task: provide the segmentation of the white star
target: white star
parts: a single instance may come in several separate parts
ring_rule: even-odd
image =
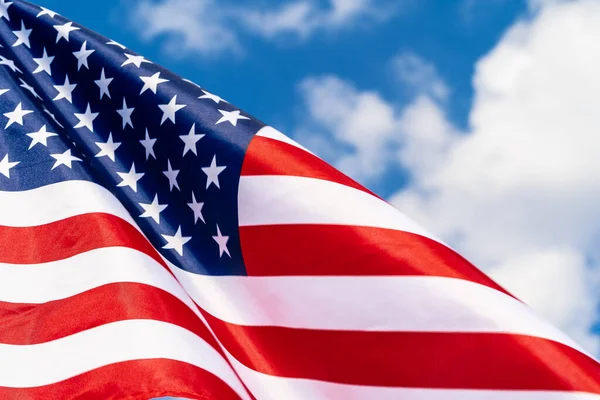
[[[127,124],[133,128],[133,124],[131,118],[132,113],[134,112],[135,108],[128,108],[126,103],[126,99],[124,97],[123,99],[123,105],[122,109],[116,110],[119,115],[121,116],[122,120],[122,127],[124,130]]]
[[[68,22],[63,25],[54,25],[54,27],[57,31],[57,36],[56,43],[58,43],[59,42],[61,38],[63,38],[68,42],[69,42],[69,38],[70,32],[77,30],[81,29],[80,28],[72,26],[73,22]]]
[[[54,18],[57,14],[57,13],[44,7],[40,7],[42,11],[39,12],[36,17],[38,18],[44,15],[48,15],[51,17],[49,18]]]
[[[106,143],[102,142],[96,142],[94,143],[102,150],[94,156],[96,157],[108,156],[114,163],[115,159],[115,150],[122,144],[119,142],[113,142],[112,133],[109,133],[109,137]]]
[[[142,63],[152,63],[148,60],[147,60],[142,56],[138,56],[125,53],[123,54],[128,58],[122,63],[121,67],[131,64],[133,64],[138,68],[140,68]]]
[[[188,79],[182,78],[182,80],[191,84],[199,88],[200,88],[200,86],[194,82]]]
[[[200,219],[204,224],[205,222],[202,212],[202,209],[204,205],[204,202],[197,202],[193,191],[192,192],[192,202],[187,204],[192,210],[194,213],[194,223],[195,223]]]
[[[240,111],[239,110],[229,111],[219,110],[221,109],[217,110],[223,115],[215,124],[219,124],[226,121],[230,122],[233,126],[237,126],[237,121],[241,119],[243,120],[245,119],[247,120],[251,118],[244,116],[240,115]]]
[[[175,113],[182,108],[186,107],[186,105],[176,104],[177,95],[175,95],[168,104],[160,105],[159,104],[159,108],[163,111],[163,116],[161,121],[161,125],[168,119],[175,123]]]
[[[29,37],[32,31],[32,29],[26,29],[25,25],[23,20],[21,23],[21,30],[17,31],[13,31],[13,34],[18,38],[15,42],[12,46],[12,47],[16,47],[24,43],[26,47],[30,48],[30,42]]]
[[[33,139],[32,140],[28,149],[29,149],[33,148],[37,143],[42,144],[42,145],[47,147],[47,140],[48,138],[53,136],[57,136],[57,134],[56,133],[48,132],[46,126],[47,125],[43,125],[38,132],[27,133],[27,137],[28,136]]]
[[[0,89],[0,96],[8,92],[9,91],[11,90],[9,89]]]
[[[145,139],[140,140],[140,143],[144,146],[145,150],[146,160],[148,160],[150,155],[155,159],[156,159],[156,157],[154,153],[153,147],[157,139],[151,139],[149,136],[148,129],[146,129]]]
[[[74,113],[75,117],[79,119],[79,122],[73,128],[80,128],[85,127],[89,129],[92,133],[94,132],[93,127],[93,121],[98,117],[99,113],[95,113],[91,112],[90,104],[88,103],[85,113]]]
[[[22,71],[17,67],[16,66],[13,60],[8,59],[3,56],[0,56],[0,65],[5,65],[10,68],[13,72],[17,72],[22,73]]]
[[[144,86],[141,90],[140,95],[149,89],[150,90],[155,94],[156,94],[157,90],[157,86],[162,83],[168,82],[168,80],[160,78],[160,72],[158,72],[151,76],[140,76],[140,79],[144,82]]]
[[[5,177],[10,178],[10,169],[20,163],[18,162],[9,162],[8,154],[7,153],[0,163],[0,173],[4,175]]]
[[[180,139],[185,143],[183,153],[183,157],[188,151],[192,151],[197,156],[197,151],[196,144],[199,140],[205,136],[204,134],[195,134],[195,122],[187,135],[179,135]]]
[[[114,78],[106,78],[105,75],[105,71],[103,67],[102,69],[100,79],[94,81],[98,86],[100,90],[100,98],[101,100],[105,94],[110,100],[111,96],[109,90],[109,86],[111,82],[112,82]]]
[[[95,52],[95,50],[88,50],[87,47],[87,41],[84,41],[80,50],[72,53],[77,58],[78,62],[77,70],[79,71],[82,66],[83,66],[87,69],[89,69],[88,62],[88,58],[91,54]]]
[[[0,18],[6,18],[9,22],[10,20],[8,13],[8,8],[14,3],[10,2],[7,2],[3,0],[1,1],[0,2]]]
[[[181,226],[179,226],[177,231],[175,235],[173,236],[162,234],[160,235],[168,242],[162,249],[174,249],[181,256],[183,256],[183,247],[192,237],[186,237],[182,236],[181,230]]]
[[[174,186],[175,187],[179,190],[180,190],[179,185],[178,187],[177,177],[180,171],[181,170],[173,170],[170,163],[170,160],[168,160],[168,169],[165,171],[163,171],[163,174],[167,177],[169,181],[170,191],[172,191]]]
[[[52,157],[56,159],[56,161],[51,170],[53,170],[58,167],[58,166],[63,165],[67,166],[68,168],[72,168],[72,162],[75,161],[83,161],[79,158],[75,157],[71,155],[71,150],[69,149],[64,152],[65,153],[59,154],[50,154]]]
[[[144,175],[144,173],[136,173],[135,164],[132,164],[130,171],[126,173],[118,172],[117,173],[122,180],[117,186],[120,187],[128,186],[135,192],[137,192],[137,183]]]
[[[22,87],[27,90],[34,95],[35,98],[41,99],[41,96],[39,96],[33,87],[29,85],[21,78],[19,78],[19,79],[21,83],[20,87]]]
[[[140,215],[140,217],[145,218],[153,218],[158,225],[160,222],[160,213],[165,210],[169,206],[166,204],[159,204],[157,195],[155,195],[154,199],[151,204],[138,203],[145,210],[143,214]]]
[[[210,166],[201,168],[203,172],[207,175],[206,189],[208,189],[213,182],[216,187],[220,189],[219,178],[219,174],[223,172],[226,168],[226,166],[217,166],[216,161],[216,155],[214,155]]]
[[[219,247],[219,254],[221,258],[224,252],[225,253],[231,258],[231,256],[227,247],[227,243],[229,239],[229,236],[223,236],[217,223],[217,236],[213,236],[212,238],[216,241]]]
[[[49,114],[56,124],[62,128],[63,126],[57,119],[54,114],[49,111],[45,106],[42,106],[45,113]]]
[[[33,75],[34,74],[44,71],[50,75],[51,77],[51,67],[50,65],[53,61],[55,57],[53,56],[49,57],[47,54],[46,48],[43,49],[43,54],[41,58],[33,58],[33,61],[37,63],[38,67],[33,71]]]
[[[75,89],[77,85],[76,83],[70,84],[68,74],[65,78],[65,83],[62,85],[53,85],[54,87],[58,92],[57,96],[52,100],[56,101],[61,99],[65,99],[69,102],[72,103],[72,93]]]
[[[121,48],[122,49],[126,49],[126,47],[119,43],[113,40],[110,41],[105,44],[109,45],[113,45]]]
[[[204,95],[197,97],[200,99],[208,99],[212,100],[216,103],[219,104],[220,101],[226,102],[225,100],[220,97],[209,92],[204,90],[201,91],[205,94]]]
[[[28,114],[33,113],[33,111],[29,110],[23,110],[22,107],[22,103],[18,103],[14,111],[2,114],[5,116],[9,119],[5,127],[5,129],[12,125],[14,123],[16,123],[22,126],[23,124],[23,117]]]

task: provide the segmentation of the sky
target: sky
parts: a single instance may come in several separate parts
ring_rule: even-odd
[[[600,355],[600,178],[600,41],[600,1],[596,0],[421,0],[291,0],[283,3],[269,0],[37,0],[40,4],[123,44],[159,64],[191,80],[287,134],[391,202],[442,239],[596,355]]]

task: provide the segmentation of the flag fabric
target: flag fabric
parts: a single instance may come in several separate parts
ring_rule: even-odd
[[[272,127],[267,126],[206,89],[176,75],[128,49],[48,10],[19,0],[0,0],[0,333],[0,399],[61,399],[148,398],[168,395],[202,399],[278,399],[543,400],[600,399],[600,365],[562,332],[550,325],[455,252],[390,205]]]

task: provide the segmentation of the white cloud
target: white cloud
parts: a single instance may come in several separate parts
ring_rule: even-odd
[[[530,11],[532,11],[536,12],[545,7],[567,2],[573,0],[527,0],[527,5]]]
[[[600,169],[600,107],[597,94],[600,90],[600,50],[593,39],[600,34],[600,2],[581,1],[563,4],[549,3],[531,21],[521,21],[511,28],[492,52],[478,63],[474,80],[475,100],[470,115],[471,132],[458,138],[440,154],[437,169],[425,168],[402,156],[414,175],[415,184],[399,192],[391,201],[444,237],[451,238],[462,251],[501,283],[593,350],[599,351],[598,340],[588,331],[596,320],[599,297],[597,269],[586,264],[586,255],[592,251],[593,242],[600,227],[600,182],[596,177]],[[417,144],[416,148],[437,146],[441,138],[434,138],[433,143]]]
[[[427,174],[417,168],[412,169],[422,190],[436,190],[440,194],[423,205],[435,210],[437,203],[459,203],[453,214],[471,229],[497,231],[500,235],[511,226],[519,226],[520,236],[497,237],[494,251],[481,250],[478,242],[467,249],[484,261],[494,261],[495,257],[487,254],[507,254],[525,252],[534,244],[540,247],[564,244],[581,249],[590,244],[586,242],[600,227],[589,220],[600,216],[595,206],[600,199],[600,183],[597,179],[597,172],[600,168],[600,138],[597,134],[600,124],[597,96],[600,86],[600,77],[596,72],[600,64],[600,49],[595,48],[593,36],[600,33],[600,27],[596,27],[595,18],[600,16],[600,3],[580,2],[549,8],[532,22],[522,22],[513,27],[494,50],[478,64],[475,79],[475,101],[470,116],[471,132],[453,146],[444,157],[443,168]],[[475,215],[473,207],[458,207],[465,196],[477,203],[477,209],[491,202],[498,211],[482,221],[483,215]],[[445,233],[452,231],[454,222],[438,224]]]
[[[166,50],[173,54],[182,55],[182,51],[189,50],[196,51],[203,54],[212,54],[224,52],[237,53],[241,51],[241,46],[236,32],[227,25],[227,14],[220,11],[214,0],[167,0],[158,2],[143,0],[135,4],[130,13],[133,26],[143,39],[150,40],[163,35],[167,36]]]
[[[392,59],[391,64],[395,77],[408,88],[418,93],[426,93],[435,98],[441,100],[445,100],[449,94],[449,89],[443,80],[439,77],[435,66],[429,63],[417,55],[411,52],[403,52]]]
[[[329,7],[321,7],[316,1],[306,0],[301,0],[285,4],[276,9],[246,10],[242,13],[241,18],[251,30],[268,38],[273,38],[281,34],[294,34],[304,39],[318,30],[335,30],[353,25],[359,22],[385,20],[391,16],[393,8],[388,5],[384,6],[372,0],[329,0]]]
[[[399,130],[394,133],[402,135],[402,144],[396,153],[396,160],[409,169],[421,171],[420,180],[425,181],[429,172],[438,170],[443,167],[444,157],[459,138],[459,132],[447,119],[439,104],[426,95],[420,95],[403,110],[398,126]]]
[[[303,38],[307,37],[313,31],[314,25],[311,20],[315,11],[313,5],[305,0],[285,4],[278,9],[268,10],[251,10],[243,15],[241,15],[241,20],[250,30],[258,33],[268,38],[273,38],[282,32],[289,33],[294,33]]]
[[[282,34],[304,40],[318,31],[336,31],[357,25],[382,21],[391,17],[397,8],[395,2],[380,0],[328,0],[328,4],[325,8],[316,0],[298,0],[273,7],[265,3],[243,4],[224,3],[213,0],[139,0],[134,3],[126,3],[134,27],[141,37],[148,40],[161,36],[167,36],[167,51],[182,54],[182,50],[193,51],[206,55],[221,53],[240,53],[243,48],[240,38],[242,32],[272,40],[278,40]]]
[[[393,107],[387,103],[375,92],[360,92],[350,84],[332,76],[325,76],[317,78],[309,78],[301,83],[300,89],[310,116],[311,126],[303,127],[295,136],[346,172],[360,181],[367,181],[381,174],[395,155],[394,151],[398,146],[396,132],[399,121],[399,117]],[[324,131],[330,134],[329,142],[322,140]]]
[[[454,128],[448,123],[436,102],[439,97],[445,97],[447,91],[445,84],[437,75],[435,67],[413,54],[401,54],[391,63],[399,80],[407,84],[411,93],[416,96],[413,103],[402,109],[386,101],[379,93],[372,91],[360,91],[353,85],[334,76],[311,77],[304,80],[299,87],[309,117],[306,125],[299,127],[294,136],[355,179],[368,184],[378,178],[394,163],[400,165],[399,153],[405,155],[405,159],[431,169],[438,158],[438,154],[456,134]],[[437,145],[424,150],[420,147],[418,157],[412,157],[414,145],[421,142],[433,143],[432,136],[439,138]]]
[[[596,354],[599,352],[598,337],[590,334],[590,326],[597,315],[599,278],[597,271],[588,269],[582,251],[565,247],[556,246],[550,249],[537,249],[533,252],[510,258],[495,266],[487,272],[498,281],[503,283],[514,293],[518,294],[521,299],[550,321],[566,329],[578,343]]]
[[[336,165],[363,181],[379,176],[396,163],[403,165],[412,176],[409,184],[390,199],[401,209],[447,241],[503,285],[596,354],[600,352],[599,338],[589,331],[597,321],[600,302],[600,273],[593,256],[599,257],[597,242],[600,232],[600,100],[600,50],[596,38],[600,37],[600,1],[583,0],[575,2],[546,2],[535,14],[513,26],[490,53],[477,64],[474,80],[474,103],[470,112],[468,132],[459,132],[445,117],[443,107],[430,89],[422,89],[408,105],[400,107],[387,101],[378,93],[361,91],[336,77],[306,79],[301,88],[313,126],[330,132],[332,140],[327,149]],[[426,78],[400,67],[400,73],[408,72],[404,80],[414,88],[428,88]],[[431,83],[439,80],[433,69],[421,66]],[[304,126],[300,134],[309,137]],[[376,164],[378,154],[383,165]]]

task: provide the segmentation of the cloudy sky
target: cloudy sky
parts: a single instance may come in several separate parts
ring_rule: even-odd
[[[291,136],[384,197],[432,231],[596,354],[600,354],[599,326],[600,278],[600,55],[600,0],[557,1],[539,0],[293,0],[282,2],[267,0],[37,0],[38,4],[52,9],[123,44],[204,87]]]

